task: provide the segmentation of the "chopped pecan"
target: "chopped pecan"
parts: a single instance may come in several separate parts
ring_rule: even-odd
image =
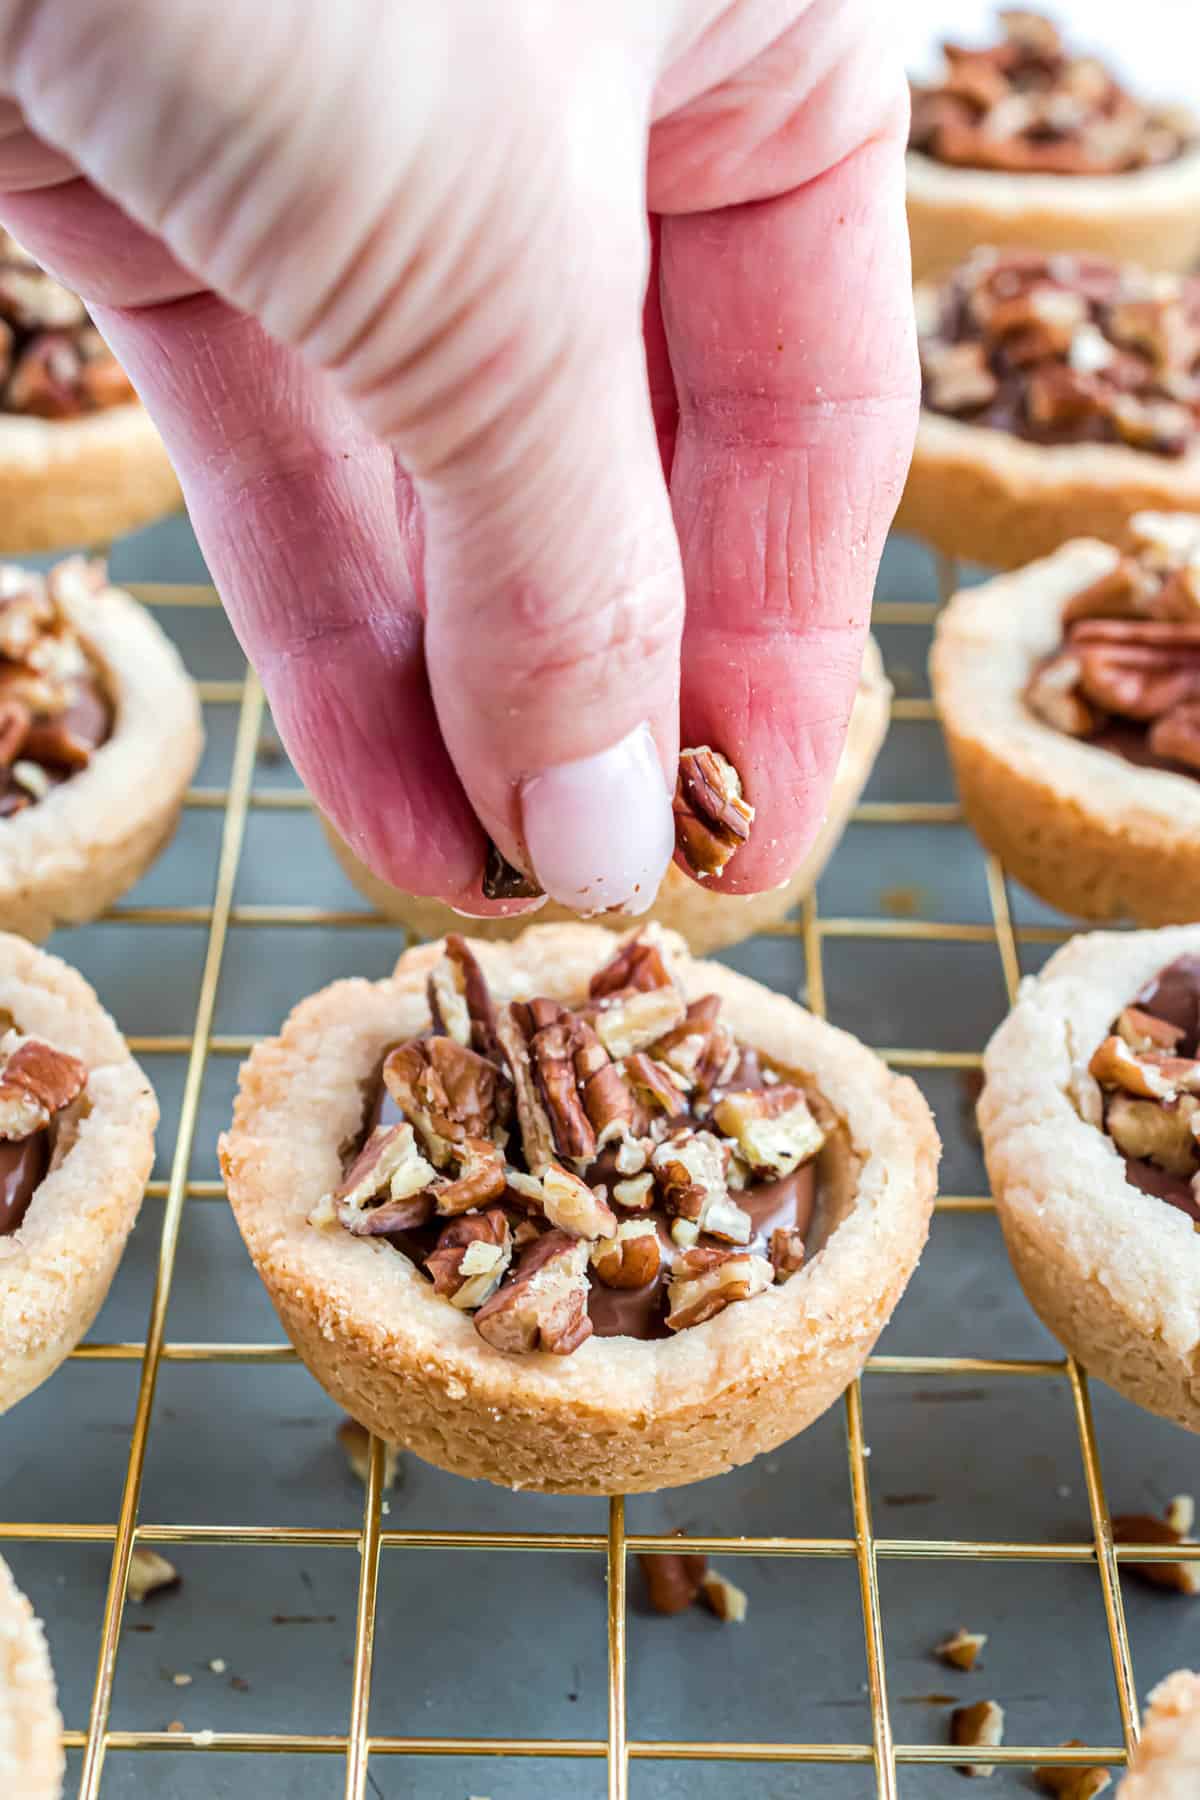
[[[748,1598],[744,1591],[729,1579],[713,1569],[703,1575],[701,1583],[701,1598],[708,1609],[722,1622],[743,1623],[748,1610]]]
[[[459,1042],[466,1043],[479,1054],[495,1060],[499,1053],[495,1030],[496,1012],[483,970],[466,940],[457,932],[446,936],[443,958],[430,976],[430,1008],[436,1022],[442,1017],[442,1028]],[[454,1029],[445,1019],[442,1005],[443,998],[455,1021]]]
[[[1191,1545],[1193,1541],[1184,1531],[1164,1519],[1149,1515],[1114,1515],[1112,1522],[1114,1542],[1118,1544],[1141,1544],[1171,1546]],[[1177,1562],[1122,1563],[1121,1567],[1148,1584],[1193,1597],[1200,1593],[1200,1560],[1181,1560]]]
[[[1093,1800],[1110,1786],[1112,1778],[1108,1770],[1099,1766],[1046,1765],[1035,1767],[1032,1772],[1035,1785],[1041,1792],[1055,1796],[1060,1800]],[[1065,1749],[1083,1748],[1083,1741],[1079,1739],[1065,1740],[1061,1747]]]
[[[597,1001],[589,1014],[598,1037],[614,1061],[619,1061],[647,1048],[673,1029],[685,1017],[685,1002],[673,984],[648,990],[629,989],[610,993]]]
[[[769,1255],[777,1283],[782,1283],[803,1267],[805,1258],[805,1244],[801,1232],[793,1227],[780,1226],[773,1229],[769,1243]]]
[[[1089,1072],[1102,1086],[1119,1089],[1136,1097],[1166,1101],[1175,1099],[1179,1094],[1200,1092],[1200,1061],[1173,1056],[1158,1050],[1135,1053],[1122,1037],[1115,1034],[1102,1041],[1089,1062]]]
[[[647,1053],[657,1061],[663,1062],[699,1092],[706,1092],[730,1080],[739,1060],[739,1053],[731,1036],[720,1022],[720,1001],[717,995],[709,995],[689,1004],[681,1021],[649,1046]]]
[[[618,1289],[636,1289],[644,1287],[659,1275],[662,1259],[656,1224],[651,1220],[635,1219],[622,1220],[614,1235],[602,1239],[593,1246],[591,1253],[592,1266],[598,1279],[607,1286]]]
[[[934,1654],[947,1664],[965,1672],[973,1669],[980,1653],[987,1641],[987,1634],[969,1632],[961,1626],[948,1638],[935,1646]]]
[[[1134,1006],[1124,1008],[1116,1022],[1115,1032],[1135,1054],[1153,1051],[1171,1053],[1184,1035],[1183,1030]]]
[[[473,1309],[484,1303],[496,1289],[510,1263],[513,1248],[508,1219],[501,1208],[493,1207],[484,1212],[467,1214],[454,1219],[441,1230],[435,1249],[426,1257],[424,1267],[433,1280],[435,1292],[449,1299],[458,1309]]]
[[[681,1078],[669,1066],[657,1061],[645,1052],[637,1052],[623,1060],[626,1079],[640,1100],[653,1111],[662,1112],[669,1120],[686,1116],[690,1109],[688,1097]]]
[[[666,1322],[670,1329],[677,1331],[694,1327],[714,1317],[731,1304],[750,1299],[767,1290],[774,1282],[774,1270],[764,1258],[745,1251],[695,1247],[682,1252],[671,1269],[668,1292],[669,1308]]]
[[[73,771],[88,767],[96,744],[75,731],[69,711],[53,717],[38,719],[29,726],[23,746],[25,756],[36,764],[60,770]]]
[[[559,1231],[548,1232],[524,1251],[515,1271],[474,1315],[475,1330],[495,1349],[524,1354],[539,1349],[558,1355],[573,1353],[593,1332],[587,1308],[588,1282],[588,1244]]]
[[[1080,661],[1079,685],[1085,697],[1103,710],[1117,712],[1135,720],[1150,721],[1182,702],[1200,699],[1200,623],[1101,619],[1082,622],[1072,629],[1071,648]]]
[[[1195,1520],[1195,1501],[1192,1495],[1184,1493],[1173,1496],[1164,1511],[1164,1518],[1169,1526],[1185,1538],[1191,1533]]]
[[[659,945],[646,935],[640,935],[624,943],[620,950],[592,976],[589,985],[589,997],[597,999],[626,990],[646,991],[672,985],[672,978],[663,958]]]
[[[1198,1102],[1192,1095],[1184,1095],[1172,1102],[1138,1099],[1118,1091],[1112,1096],[1106,1109],[1105,1122],[1109,1134],[1124,1156],[1137,1160],[1151,1160],[1171,1172],[1186,1177],[1196,1172],[1198,1148],[1194,1131]]]
[[[669,1616],[683,1612],[698,1599],[707,1569],[706,1556],[680,1553],[639,1553],[638,1562],[646,1582],[650,1603],[656,1612]]]
[[[9,768],[20,756],[30,730],[33,715],[30,708],[20,700],[10,699],[0,702],[0,767]]]
[[[1200,770],[1200,699],[1178,704],[1152,723],[1147,738],[1147,747],[1153,755],[1180,763],[1190,768]]]
[[[531,1063],[529,1041],[533,1031],[526,1029],[527,1012],[518,1001],[502,1008],[497,1019],[497,1037],[506,1059],[513,1083],[517,1115],[525,1159],[531,1173],[538,1177],[556,1157],[556,1146],[549,1115],[543,1102]]]
[[[575,1054],[578,1040],[573,1017],[563,1010],[559,1018],[533,1031],[528,1041],[529,1061],[543,1100],[555,1149],[558,1154],[582,1163],[590,1162],[597,1153],[597,1137],[586,1111],[576,1083]]]
[[[606,1202],[603,1188],[592,1188],[577,1176],[555,1163],[551,1163],[540,1178],[542,1209],[550,1223],[574,1238],[595,1240],[611,1236],[618,1230],[616,1216]]]
[[[777,1179],[789,1174],[821,1148],[826,1135],[812,1114],[802,1088],[781,1083],[773,1088],[725,1093],[713,1109],[713,1119],[721,1131],[736,1142],[740,1156],[754,1174],[764,1179]]]
[[[1004,1709],[994,1700],[982,1700],[970,1705],[953,1709],[950,1722],[950,1740],[953,1745],[964,1748],[995,1747],[1002,1742],[1004,1726]],[[995,1765],[982,1762],[961,1765],[961,1772],[973,1776],[989,1776],[994,1773]]]
[[[654,1200],[654,1177],[648,1170],[616,1183],[613,1188],[613,1200],[627,1211],[643,1212],[651,1210]]]
[[[129,1600],[140,1605],[154,1593],[177,1588],[181,1583],[181,1578],[175,1566],[167,1559],[151,1549],[139,1546],[133,1549],[130,1561],[126,1593]]]
[[[536,881],[508,862],[494,843],[489,840],[482,880],[482,890],[484,897],[490,900],[505,900],[543,897],[544,891]]]
[[[955,344],[926,343],[922,348],[922,362],[929,405],[941,412],[953,413],[978,410],[996,398],[999,383],[988,365],[985,349],[980,343],[968,341]]]
[[[752,1218],[729,1197],[726,1177],[729,1153],[711,1132],[683,1130],[656,1148],[651,1160],[666,1209],[704,1231],[736,1243],[747,1243],[752,1235]]]
[[[691,871],[700,878],[720,874],[736,851],[749,839],[755,809],[743,798],[741,779],[730,761],[707,745],[681,751],[674,802],[676,845]]]
[[[45,1126],[53,1115],[69,1106],[83,1090],[87,1079],[87,1066],[75,1057],[35,1038],[27,1038],[17,1043],[0,1072],[0,1138],[18,1140]]]
[[[469,1136],[451,1146],[449,1160],[454,1176],[449,1182],[438,1180],[435,1188],[436,1208],[439,1215],[448,1216],[471,1211],[499,1198],[506,1191],[507,1173],[501,1150],[489,1139]]]
[[[429,1191],[436,1178],[436,1170],[421,1154],[411,1124],[403,1122],[391,1127],[376,1127],[346,1172],[331,1196],[339,1219],[353,1230],[352,1215],[364,1214],[369,1202],[381,1196],[401,1205],[419,1200],[412,1214],[412,1224],[422,1223],[432,1215],[433,1204]],[[384,1229],[409,1229],[408,1221],[402,1225],[389,1225]]]
[[[440,1168],[449,1160],[450,1146],[468,1136],[488,1137],[501,1122],[502,1082],[500,1071],[491,1062],[449,1037],[437,1036],[401,1044],[388,1053],[383,1065],[383,1079],[389,1093],[420,1136],[423,1149]]]
[[[1077,692],[1081,671],[1079,659],[1068,651],[1055,656],[1035,670],[1024,690],[1025,703],[1036,716],[1055,729],[1072,736],[1086,737],[1096,730],[1102,716]]]

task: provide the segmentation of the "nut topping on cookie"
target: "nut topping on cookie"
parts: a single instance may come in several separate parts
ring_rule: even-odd
[[[691,871],[699,878],[720,874],[738,849],[748,840],[755,810],[743,797],[742,784],[736,768],[722,755],[707,745],[681,751],[674,802],[676,845]]]
[[[313,1226],[341,1226],[357,1237],[384,1239],[428,1277],[438,1295],[475,1314],[481,1337],[500,1350],[572,1352],[593,1328],[588,1296],[596,1294],[597,1331],[655,1337],[696,1325],[802,1270],[816,1191],[811,1163],[827,1138],[797,1080],[765,1065],[755,1049],[738,1046],[721,1021],[719,997],[710,994],[685,1006],[658,935],[631,938],[594,976],[574,1006],[545,996],[494,1001],[470,945],[453,939],[426,983],[433,1032],[402,1042],[385,1054],[356,1155],[348,1157],[340,1185],[308,1215]],[[632,1306],[614,1292],[640,1296]]]
[[[19,1140],[46,1126],[53,1115],[69,1106],[83,1090],[87,1077],[86,1066],[76,1058],[36,1038],[18,1039],[11,1033],[4,1043],[9,1052],[0,1074],[0,1139]]]
[[[1088,1070],[1100,1087],[1103,1099],[1101,1123],[1125,1159],[1126,1176],[1131,1184],[1181,1210],[1200,1224],[1200,1038],[1200,959],[1185,955],[1166,967],[1117,1016],[1110,1034],[1092,1054]]]
[[[135,400],[134,388],[89,319],[82,300],[47,273],[5,232],[0,232],[0,407],[8,413],[25,413],[50,419],[67,419]]]

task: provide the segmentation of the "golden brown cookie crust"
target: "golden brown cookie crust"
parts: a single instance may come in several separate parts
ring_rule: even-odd
[[[908,1281],[927,1235],[940,1145],[927,1107],[913,1083],[890,1073],[866,1048],[784,998],[718,965],[692,961],[678,938],[666,937],[668,960],[690,997],[716,991],[731,1030],[781,1064],[806,1071],[846,1122],[859,1169],[830,1200],[837,1224],[823,1247],[788,1283],[665,1342],[593,1337],[571,1356],[506,1356],[480,1339],[469,1318],[444,1304],[412,1265],[385,1245],[308,1225],[308,1211],[340,1178],[340,1151],[360,1130],[363,1092],[386,1046],[426,1025],[425,978],[441,952],[437,943],[406,952],[389,982],[341,981],[298,1005],[278,1038],[259,1044],[243,1068],[232,1130],[221,1140],[222,1165],[238,1224],[290,1338],[323,1386],[371,1429],[460,1474],[533,1490],[601,1494],[678,1485],[729,1469],[794,1435],[826,1409],[858,1372]],[[531,926],[517,941],[473,946],[497,995],[540,993],[577,1000],[620,941],[597,925]]]
[[[122,535],[151,523],[183,505],[179,484],[157,431],[141,402],[131,402],[75,419],[58,421],[0,413],[0,554],[15,555],[107,545]]]
[[[964,558],[999,569],[1014,569],[1078,537],[1093,536],[1131,548],[1130,520],[1140,511],[1200,512],[1200,446],[1177,459],[1114,444],[1039,445],[1006,432],[934,413],[922,408],[912,464],[895,523],[897,528],[920,536],[945,555]]]
[[[1192,1430],[1200,1430],[1200,1241],[1188,1216],[1127,1183],[1120,1151],[1101,1127],[1101,1095],[1087,1065],[1117,1014],[1150,978],[1180,955],[1200,953],[1200,925],[1133,933],[1094,933],[1076,938],[1057,952],[1039,976],[1025,981],[1016,1006],[992,1038],[984,1057],[985,1084],[978,1108],[985,1158],[1008,1250],[1025,1293],[1042,1321],[1085,1366],[1134,1402]]]
[[[1115,565],[1118,553],[1109,544],[1080,540],[1029,567],[956,594],[939,619],[931,660],[932,681],[965,815],[983,842],[1022,883],[1059,910],[1097,921],[1129,918],[1146,925],[1185,922],[1200,918],[1200,783],[1182,775],[1138,767],[1108,751],[1070,737],[1037,719],[1023,702],[1022,691],[1037,661],[1055,649],[1062,638],[1061,611],[1069,597]]]
[[[60,924],[92,920],[140,877],[172,834],[203,744],[200,703],[176,650],[146,610],[123,591],[109,586],[94,592],[79,563],[75,582],[60,580],[64,608],[85,650],[99,669],[115,713],[111,737],[96,750],[88,766],[22,812],[0,822],[0,928],[40,941]]]
[[[1165,1677],[1151,1692],[1140,1741],[1118,1792],[1118,1800],[1193,1800],[1200,1791],[1200,1675],[1190,1670],[1177,1670]]]
[[[67,964],[14,936],[0,935],[0,1015],[9,1014],[22,1033],[41,1038],[84,1061],[88,1070],[85,1109],[76,1130],[59,1139],[49,1171],[39,1185],[18,1231],[0,1238],[0,1413],[34,1389],[64,1360],[90,1326],[106,1294],[137,1215],[153,1159],[158,1108],[151,1086],[89,984]]]
[[[681,934],[698,956],[723,948],[779,922],[815,885],[842,834],[869,776],[889,725],[891,692],[877,644],[868,638],[856,696],[825,819],[800,868],[787,882],[765,893],[744,896],[715,893],[682,872],[674,863],[669,867],[652,908],[645,917]],[[403,924],[422,938],[463,928],[463,918],[441,902],[403,893],[371,873],[322,815],[323,827],[342,871],[382,914]],[[466,928],[475,936],[493,940],[516,937],[528,922],[529,914],[512,918],[471,919]],[[548,901],[536,913],[538,923],[569,922],[577,916],[556,902]],[[615,930],[633,928],[639,921],[629,914],[607,915],[604,923]]]
[[[1095,254],[1156,270],[1185,272],[1200,258],[1200,149],[1191,149],[1173,161],[1151,168],[1099,177],[966,169],[940,163],[919,151],[907,155],[907,204],[914,278],[923,281],[940,277],[981,245]]]
[[[43,1629],[25,1597],[20,1593],[5,1562],[0,1558],[0,1792],[6,1800],[59,1800],[65,1763],[61,1742],[62,1722],[58,1709],[55,1683]]]

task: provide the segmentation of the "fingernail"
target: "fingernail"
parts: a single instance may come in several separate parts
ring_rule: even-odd
[[[653,901],[674,849],[674,832],[670,798],[650,728],[644,723],[604,752],[559,765],[526,779],[521,790],[523,835],[538,882],[552,898],[580,913],[592,914],[617,906],[635,913],[644,912]]]

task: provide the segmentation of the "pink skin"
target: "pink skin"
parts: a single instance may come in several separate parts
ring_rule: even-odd
[[[476,913],[511,910],[481,899],[485,831],[514,860],[534,859],[556,893],[611,897],[662,872],[667,781],[680,741],[713,743],[737,763],[758,813],[754,834],[719,885],[754,892],[785,879],[819,826],[853,697],[878,555],[902,485],[916,416],[915,367],[902,187],[905,89],[871,10],[847,0],[611,0],[565,9],[534,0],[479,7],[330,9],[322,0],[228,0],[216,39],[207,0],[0,1],[0,213],[32,250],[85,295],[168,441],[208,563],[302,776],[349,842],[386,879]],[[557,771],[627,740],[649,720],[664,779],[645,757],[604,765],[637,793]],[[647,199],[657,240],[639,342]]]

